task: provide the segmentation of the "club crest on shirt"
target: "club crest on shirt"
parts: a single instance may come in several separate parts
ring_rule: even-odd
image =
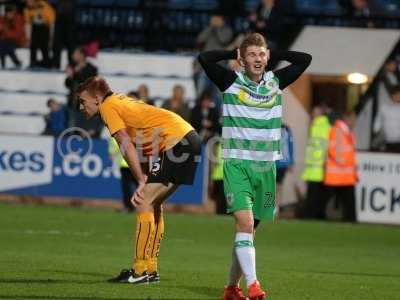
[[[276,81],[272,80],[271,80],[267,82],[266,85],[269,89],[272,89],[277,87],[278,85]]]

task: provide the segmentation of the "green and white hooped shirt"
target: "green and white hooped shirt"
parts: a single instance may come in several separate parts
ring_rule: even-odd
[[[223,93],[223,119],[222,142],[222,156],[225,160],[230,158],[256,161],[275,161],[282,158],[280,146],[281,140],[282,106],[282,92],[279,88],[279,81],[272,71],[264,73],[263,78],[260,83],[252,82],[244,73],[236,72],[237,78]]]

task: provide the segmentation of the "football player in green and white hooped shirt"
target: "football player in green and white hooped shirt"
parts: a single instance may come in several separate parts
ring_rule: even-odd
[[[240,277],[244,275],[248,290],[248,297],[252,300],[265,299],[266,295],[256,277],[255,258],[255,249],[253,245],[254,228],[258,225],[260,220],[269,220],[274,219],[276,174],[275,161],[281,158],[280,142],[282,111],[282,90],[297,79],[311,63],[311,56],[305,53],[288,51],[278,53],[270,52],[262,35],[254,33],[246,37],[239,49],[232,51],[217,50],[204,52],[199,55],[199,61],[209,78],[216,84],[223,94],[223,121],[222,142],[224,165],[224,188],[228,206],[228,212],[233,213],[236,230],[229,281],[224,291],[224,300],[239,299],[247,299],[239,287]],[[222,67],[218,62],[237,58],[245,72],[235,72]],[[276,60],[289,61],[290,65],[275,71],[265,71],[271,55]]]

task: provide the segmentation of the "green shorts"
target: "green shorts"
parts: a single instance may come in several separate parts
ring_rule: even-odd
[[[255,219],[262,220],[274,220],[275,211],[276,179],[276,169],[275,162],[264,162],[234,159],[226,159],[224,162],[223,173],[224,171],[224,190],[227,201],[227,209],[229,213],[235,212],[241,210],[252,210]]]

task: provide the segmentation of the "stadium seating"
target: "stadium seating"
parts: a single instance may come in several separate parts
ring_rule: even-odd
[[[45,125],[44,120],[42,116],[32,115],[34,116],[26,115],[0,115],[0,133],[4,133],[21,134],[35,135],[39,134],[44,131]]]
[[[193,103],[195,98],[195,92],[193,82],[191,77],[193,56],[156,54],[109,52],[100,52],[94,63],[98,66],[100,74],[106,77],[115,91],[126,92],[136,89],[138,85],[144,83],[148,85],[150,90],[150,96],[156,100],[156,104],[160,105],[162,101],[171,95],[172,88],[176,83],[185,86],[187,100]],[[68,91],[64,85],[65,75],[63,71],[33,70],[2,70],[0,74],[0,132],[17,133],[40,134],[44,128],[43,115],[48,112],[46,103],[49,98],[54,98],[61,103],[65,103]],[[29,50],[19,49],[18,54],[24,66],[28,65]],[[66,56],[64,52],[62,66],[66,66]]]
[[[400,16],[400,1],[396,0],[381,0],[380,2],[385,12],[390,15],[395,15]]]
[[[78,29],[76,33],[78,41],[86,41],[96,37],[105,47],[142,47],[147,50],[163,50],[172,51],[183,49],[190,50],[194,47],[197,34],[208,25],[210,16],[218,7],[218,0],[172,0],[166,1],[165,7],[155,9],[146,4],[139,5],[138,1],[104,0],[100,1],[80,0],[76,18]],[[293,0],[294,6],[285,3],[285,17],[282,22],[286,25],[310,25],[363,27],[363,23],[354,22],[353,17],[348,15],[345,9],[339,5],[338,0]],[[376,0],[377,11],[373,13],[377,27],[386,28],[400,28],[400,5],[398,0]],[[239,33],[248,31],[249,21],[245,16],[257,7],[259,0],[244,0],[245,11],[241,12],[244,17],[239,17],[231,22],[235,32]]]
[[[46,114],[48,111],[47,104],[47,100],[51,98],[56,100],[61,103],[66,103],[66,98],[64,94],[44,93],[33,93],[29,92],[27,93],[15,92],[17,93],[6,91],[8,92],[0,92],[0,112],[2,113],[9,112],[17,114],[30,114],[34,113],[39,114]]]
[[[193,49],[196,36],[208,23],[210,15],[218,7],[218,0],[166,0],[167,8],[156,14],[156,21],[151,13],[153,9],[146,7],[148,2],[137,0],[77,0],[78,7],[76,17],[77,26],[76,35],[78,41],[86,41],[98,38],[102,47],[109,45],[115,47],[137,46],[147,48],[174,50],[179,49]],[[173,85],[180,83],[186,90],[186,98],[194,104],[195,92],[192,79],[192,69],[193,55],[150,54],[126,52],[101,51],[94,61],[101,74],[107,78],[114,90],[124,92],[135,90],[139,84],[146,83],[150,88],[150,96],[159,104],[170,95]],[[33,70],[14,71],[14,70],[0,71],[0,131],[14,130],[19,131],[17,123],[26,124],[31,121],[36,125],[28,126],[31,133],[41,133],[39,123],[44,121],[41,115],[47,112],[46,101],[52,97],[65,104],[67,91],[64,85],[65,75],[63,71]],[[293,22],[297,25],[308,24],[331,26],[352,26],[351,20],[347,19],[344,9],[339,5],[337,0],[295,0],[295,18],[284,18],[287,23]],[[389,17],[376,23],[378,27],[400,28],[400,0],[375,0],[381,12]],[[248,28],[248,20],[243,16],[231,22],[236,32],[245,32]],[[29,54],[27,49],[19,49],[18,54],[24,67],[28,65]],[[244,4],[247,12],[254,10],[260,0],[246,0]],[[64,55],[62,65],[65,69],[66,60]]]

